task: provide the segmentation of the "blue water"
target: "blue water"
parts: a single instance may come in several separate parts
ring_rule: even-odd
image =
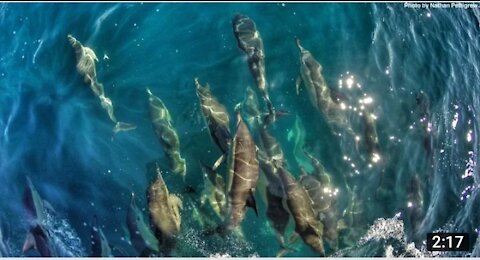
[[[339,256],[385,256],[393,246],[393,255],[412,254],[431,255],[422,245],[428,232],[441,231],[471,232],[474,245],[480,224],[479,212],[478,119],[480,80],[479,26],[480,14],[476,9],[406,9],[402,4],[363,3],[353,4],[251,4],[230,3],[216,4],[133,3],[115,4],[37,4],[1,3],[0,8],[0,219],[5,227],[0,237],[9,247],[7,255],[36,255],[31,251],[24,254],[21,249],[27,227],[22,202],[26,176],[30,177],[41,195],[55,210],[54,232],[66,255],[88,255],[90,251],[90,224],[95,213],[116,255],[138,255],[128,242],[125,219],[132,192],[139,194],[137,204],[146,207],[145,193],[150,180],[146,173],[146,164],[155,159],[166,160],[153,130],[148,114],[148,100],[145,90],[148,86],[167,106],[179,135],[182,155],[187,159],[187,184],[201,190],[202,178],[198,160],[212,162],[221,154],[211,141],[200,115],[193,78],[209,83],[214,94],[229,110],[234,128],[233,106],[243,100],[246,86],[255,87],[244,54],[237,46],[230,21],[236,12],[246,14],[254,20],[264,41],[268,87],[273,105],[289,111],[290,115],[279,120],[274,129],[275,136],[282,144],[293,173],[298,176],[298,162],[293,153],[294,142],[289,137],[297,114],[304,126],[305,142],[332,175],[339,189],[339,209],[342,213],[354,194],[362,204],[362,224],[351,246],[344,245],[338,252],[330,252]],[[299,56],[294,40],[295,35],[323,66],[323,74],[329,86],[338,88],[340,79],[344,89],[356,98],[365,93],[373,99],[372,108],[377,117],[376,124],[382,158],[379,164],[369,167],[352,146],[332,134],[323,117],[311,105],[305,91],[295,95],[295,83],[299,73]],[[259,217],[249,210],[243,224],[245,239],[202,238],[186,212],[182,215],[182,232],[175,255],[186,256],[232,255],[237,256],[276,256],[278,244],[265,216],[265,204],[260,202]],[[100,60],[97,66],[97,76],[114,105],[117,119],[138,125],[136,130],[117,134],[112,140],[112,123],[94,95],[75,69],[75,53],[65,37],[70,33],[85,45],[93,49]],[[421,180],[424,205],[416,249],[408,248],[410,226],[405,217],[408,183],[415,174]],[[299,240],[290,256],[313,256],[317,255]],[[166,177],[171,192],[181,193],[184,184],[177,177]],[[422,91],[427,101],[424,110],[415,100]],[[430,124],[428,135],[423,132],[421,119]],[[354,193],[348,192],[346,183],[357,187]],[[349,77],[355,91],[346,88]],[[473,249],[473,255],[480,255],[479,246]]]

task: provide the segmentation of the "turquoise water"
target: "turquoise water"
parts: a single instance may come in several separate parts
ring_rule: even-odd
[[[154,3],[94,4],[33,4],[1,3],[0,8],[0,184],[0,218],[4,227],[1,237],[8,248],[6,255],[36,255],[35,251],[21,252],[27,226],[22,200],[28,175],[43,198],[56,210],[49,224],[56,244],[62,248],[60,255],[78,256],[90,254],[90,234],[92,218],[95,214],[116,255],[139,255],[130,244],[125,220],[132,191],[147,215],[145,194],[151,179],[147,174],[146,165],[153,160],[166,161],[163,150],[154,133],[148,114],[147,87],[168,106],[181,143],[181,152],[187,163],[186,181],[170,174],[164,177],[171,192],[181,195],[185,205],[199,196],[186,194],[183,187],[190,184],[198,193],[202,188],[203,179],[198,160],[213,163],[221,153],[211,140],[200,113],[193,77],[210,84],[212,92],[230,111],[232,133],[235,125],[234,106],[243,100],[247,86],[255,87],[244,54],[238,47],[232,28],[232,18],[237,13],[246,14],[254,20],[262,36],[265,49],[266,75],[271,100],[275,107],[289,111],[289,115],[277,120],[272,132],[282,145],[291,172],[299,177],[298,165],[308,163],[295,153],[295,143],[301,143],[319,159],[331,174],[339,191],[337,207],[343,213],[354,196],[360,203],[360,224],[348,227],[340,233],[341,239],[351,230],[356,230],[335,254],[339,256],[383,256],[393,247],[393,255],[411,254],[430,255],[422,245],[428,232],[441,230],[471,233],[475,243],[479,225],[478,127],[479,91],[479,13],[474,9],[406,9],[402,4],[299,4],[253,3],[193,4]],[[300,67],[299,56],[294,37],[298,37],[320,63],[328,86],[339,89],[355,100],[366,95],[374,101],[368,106],[375,113],[381,161],[369,168],[365,147],[357,148],[343,136],[337,136],[329,128],[324,116],[313,108],[305,90],[296,95],[295,86]],[[237,256],[275,256],[279,245],[265,215],[265,203],[258,198],[259,216],[249,209],[242,224],[244,239],[229,236],[226,240],[216,236],[203,238],[186,205],[182,213],[182,230],[174,256],[208,256],[217,254]],[[98,57],[97,76],[114,105],[117,119],[137,125],[137,129],[112,136],[112,123],[96,98],[76,70],[75,53],[66,38],[70,33],[85,45],[93,49]],[[410,180],[415,176],[420,180],[423,205],[416,236],[417,250],[406,246],[412,240],[408,209]],[[313,256],[318,255],[298,239],[290,256]],[[297,116],[303,125],[303,131],[293,131]],[[352,125],[361,126],[359,117],[349,116]],[[362,127],[354,127],[355,133],[363,138]]]

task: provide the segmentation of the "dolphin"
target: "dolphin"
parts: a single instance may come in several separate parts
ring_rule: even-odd
[[[225,182],[223,177],[214,170],[201,162],[200,163],[203,174],[204,188],[200,199],[203,206],[207,200],[214,211],[218,217],[223,218],[226,212],[226,205]]]
[[[322,256],[324,256],[325,252],[323,242],[323,224],[318,220],[312,207],[311,199],[308,194],[289,172],[283,167],[279,167],[279,175],[282,181],[284,189],[286,194],[288,207],[295,221],[295,230],[305,243]]]
[[[170,168],[174,173],[179,174],[184,178],[186,174],[186,163],[185,159],[181,157],[180,150],[180,143],[178,135],[175,129],[172,125],[172,119],[170,114],[168,110],[164,104],[161,99],[153,95],[151,91],[147,87],[147,92],[149,96],[149,105],[150,117],[154,131],[160,142],[168,158],[169,158]]]
[[[42,199],[28,176],[27,179],[27,187],[23,196],[23,204],[26,212],[29,229],[26,239],[23,246],[22,251],[25,252],[34,247],[42,257],[48,257],[55,256],[55,249],[50,241],[50,236],[47,229],[44,227],[44,223],[47,217],[46,208],[51,206]]]
[[[237,40],[238,47],[247,54],[247,58],[250,71],[255,81],[257,87],[261,93],[266,103],[270,115],[274,116],[274,109],[269,97],[267,86],[265,68],[265,59],[263,42],[259,32],[254,21],[247,16],[240,14],[236,14],[233,19],[232,22],[234,34]]]
[[[376,119],[375,115],[366,111],[362,113],[362,117],[364,125],[364,136],[368,154],[369,154],[370,158],[370,159],[373,163],[377,163],[380,159],[379,144],[378,136],[377,134],[375,121]]]
[[[94,216],[92,225],[91,234],[91,251],[92,251],[90,256],[95,257],[113,257],[112,250],[105,235],[104,234],[100,226],[98,225],[97,220],[97,216]]]
[[[287,249],[287,246],[285,242],[285,233],[290,219],[290,215],[289,211],[285,208],[284,203],[285,200],[284,197],[276,196],[272,191],[273,189],[268,184],[266,189],[267,203],[267,216],[276,232],[276,237],[279,242],[281,250],[283,249]]]
[[[164,181],[158,164],[156,164],[155,173],[157,178],[150,186],[148,190],[148,207],[151,221],[154,228],[155,235],[160,242],[160,252],[167,256],[171,256],[171,251],[175,248],[177,237],[180,232],[181,218],[180,211],[182,208],[182,201],[178,196],[169,193],[168,189]]]
[[[333,188],[323,184],[314,177],[310,175],[302,175],[299,182],[305,190],[311,199],[312,207],[317,217],[317,219],[321,221],[323,225],[323,233],[325,238],[334,251],[338,249],[338,231],[340,214],[336,206],[337,195]]]
[[[204,87],[200,84],[197,78],[194,79],[196,88],[196,92],[199,99],[202,113],[204,120],[208,127],[209,131],[211,137],[215,143],[220,149],[222,153],[222,157],[215,163],[214,168],[215,169],[219,166],[220,162],[224,160],[225,157],[232,139],[232,136],[230,132],[229,127],[230,121],[228,112],[225,107],[225,106],[220,103],[215,96],[212,95],[210,88],[208,84]]]
[[[115,125],[113,129],[113,133],[115,134],[121,131],[127,131],[131,130],[136,129],[136,126],[132,124],[118,121],[114,115],[114,111],[113,104],[110,98],[105,95],[103,84],[99,83],[97,79],[96,68],[96,62],[99,61],[95,53],[91,48],[83,46],[81,42],[69,34],[67,38],[69,42],[75,51],[77,64],[76,67],[79,74],[84,78],[84,82],[90,85],[91,90],[94,92],[95,96],[99,98],[101,103],[102,108],[106,110],[108,114],[110,119]]]
[[[324,115],[331,126],[338,127],[342,127],[347,126],[347,120],[342,107],[342,103],[335,98],[331,98],[339,95],[332,95],[332,89],[328,87],[326,82],[322,74],[322,66],[313,56],[310,52],[301,45],[300,40],[296,38],[296,44],[300,53],[300,73],[303,84],[306,88],[310,101],[315,108]]]
[[[416,94],[416,103],[418,107],[422,131],[423,142],[423,146],[427,154],[427,158],[429,159],[430,164],[432,164],[432,149],[433,151],[435,133],[432,130],[432,124],[430,120],[431,116],[430,102],[427,95],[422,90]]]
[[[261,147],[257,152],[257,157],[260,168],[264,174],[268,182],[265,188],[265,194],[267,206],[267,217],[275,230],[277,239],[281,248],[277,255],[281,255],[292,249],[287,249],[284,237],[287,226],[290,218],[290,214],[284,205],[285,197],[281,181],[277,173],[277,167],[284,164],[284,154],[279,142],[270,133],[268,129],[269,125],[273,122],[268,114],[262,118],[262,114],[258,108],[258,101],[255,92],[248,86],[245,98],[242,104],[243,111],[249,116],[251,124],[253,124],[258,133],[258,141]]]
[[[266,189],[267,213],[267,218],[271,223],[276,232],[277,240],[279,241],[281,249],[286,249],[286,244],[284,239],[286,228],[290,219],[290,214],[284,205],[285,197],[285,193],[283,189],[282,183],[278,175],[277,168],[278,164],[269,159],[265,152],[258,150],[258,159],[260,168],[266,177],[268,182]]]
[[[130,236],[130,240],[134,248],[139,252],[140,256],[147,256],[156,255],[159,251],[159,242],[151,230],[149,225],[145,221],[144,217],[141,210],[137,206],[135,202],[135,197],[132,193],[132,198],[127,213],[127,226]]]
[[[410,240],[415,242],[418,247],[422,240],[419,232],[425,216],[424,201],[424,193],[423,186],[419,178],[418,174],[414,174],[411,178],[407,187],[407,200],[406,215],[410,224],[410,228],[411,232]]]
[[[257,157],[257,148],[248,128],[244,122],[238,110],[237,111],[237,129],[232,144],[229,163],[229,177],[227,183],[229,189],[227,199],[227,211],[224,223],[218,227],[215,231],[222,235],[234,230],[240,225],[245,216],[247,206],[253,208],[258,216],[254,195],[259,175],[259,167]]]

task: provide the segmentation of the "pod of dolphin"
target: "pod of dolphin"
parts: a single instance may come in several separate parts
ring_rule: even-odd
[[[232,19],[233,31],[240,49],[246,54],[248,66],[257,89],[246,87],[245,99],[235,107],[236,117],[236,126],[232,134],[230,127],[230,116],[226,108],[212,92],[208,84],[202,85],[197,77],[193,80],[202,115],[212,141],[219,148],[220,156],[212,166],[199,161],[200,167],[197,171],[203,175],[204,188],[200,195],[189,196],[189,191],[182,195],[170,193],[162,175],[172,173],[181,177],[184,183],[188,162],[181,156],[180,139],[172,122],[172,117],[164,103],[147,88],[150,121],[168,162],[168,169],[161,169],[159,163],[154,162],[147,166],[147,173],[153,180],[147,190],[148,219],[137,205],[133,193],[126,215],[126,223],[131,244],[140,256],[174,256],[177,240],[181,232],[184,204],[192,209],[192,217],[204,228],[202,235],[206,237],[215,235],[224,236],[232,234],[243,239],[241,224],[250,206],[260,218],[255,195],[258,189],[266,205],[266,217],[271,224],[280,245],[278,257],[294,251],[293,245],[299,238],[321,257],[338,250],[339,230],[345,227],[355,227],[356,215],[362,209],[353,197],[342,217],[336,204],[338,191],[333,179],[319,160],[296,141],[294,153],[300,170],[299,174],[292,174],[281,145],[270,130],[281,117],[289,113],[275,110],[269,96],[265,68],[265,54],[262,38],[253,20],[247,16],[238,14]],[[297,82],[297,94],[302,83],[314,108],[323,115],[332,131],[351,131],[343,106],[349,99],[337,90],[328,87],[322,73],[322,66],[302,44],[299,39],[295,39],[300,58],[300,76]],[[24,199],[28,222],[28,235],[23,248],[24,253],[34,247],[40,256],[57,256],[48,228],[44,223],[45,212],[51,208],[40,196],[28,178]],[[69,34],[68,39],[76,54],[77,70],[96,96],[114,124],[113,132],[133,130],[135,125],[118,121],[114,114],[112,101],[105,95],[103,84],[98,82],[96,71],[97,58],[92,49],[84,46]],[[364,137],[367,150],[373,162],[380,159],[380,148],[373,114],[366,111],[361,116],[365,127]],[[91,256],[113,256],[112,249],[94,215],[91,234]],[[408,196],[417,204],[424,203],[417,178],[411,180]],[[418,230],[421,207],[411,208],[412,221]],[[295,138],[302,127],[297,115],[294,132]],[[286,239],[289,224],[294,221],[294,234]],[[257,97],[258,90],[267,109],[262,109]],[[300,157],[308,163],[312,170],[308,172],[300,161]],[[0,255],[5,254],[5,245],[0,243]],[[216,218],[210,218],[206,212],[213,212]],[[330,245],[327,254],[324,240]],[[221,165],[225,166],[225,174],[221,174]]]

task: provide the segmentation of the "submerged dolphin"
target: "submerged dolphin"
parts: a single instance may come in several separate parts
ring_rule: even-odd
[[[432,115],[430,106],[430,102],[428,97],[425,92],[421,91],[416,94],[416,102],[418,107],[420,119],[421,131],[423,139],[423,146],[427,154],[429,161],[430,165],[432,165],[432,152],[434,144],[434,140],[435,134],[432,130],[431,115]]]
[[[421,226],[425,216],[424,201],[424,193],[423,186],[417,173],[410,179],[407,189],[407,200],[406,215],[408,219],[410,226],[411,233],[409,240],[414,241],[417,246],[421,246],[417,243],[421,243],[422,239],[419,233]]]
[[[314,210],[313,210],[310,197],[304,189],[284,167],[279,167],[279,174],[283,184],[286,194],[288,207],[295,221],[295,231],[303,240],[307,244],[315,251],[324,257],[325,253],[323,242],[323,227],[315,215]]]
[[[217,173],[216,171],[200,162],[203,174],[204,188],[200,199],[202,206],[208,201],[211,207],[217,215],[217,216],[221,218],[225,215],[226,205],[225,182],[222,176]]]
[[[132,199],[127,212],[127,227],[129,231],[131,244],[137,251],[140,255],[144,257],[154,255],[159,252],[159,242],[151,230],[149,226],[145,221],[144,217],[141,210],[136,205],[134,196],[132,193]]]
[[[336,205],[336,193],[331,187],[324,185],[314,177],[310,175],[302,175],[300,179],[300,183],[303,187],[311,199],[312,207],[317,217],[323,224],[323,232],[324,236],[334,250],[338,249],[338,231],[340,214]]]
[[[362,114],[362,117],[364,125],[364,136],[368,154],[369,154],[370,158],[370,160],[374,163],[376,163],[381,159],[379,149],[379,141],[376,129],[376,125],[375,122],[376,118],[374,114],[373,114],[366,111]]]
[[[200,84],[197,78],[194,79],[196,87],[196,92],[199,99],[202,113],[204,120],[208,127],[209,131],[211,137],[215,143],[220,149],[223,155],[215,164],[213,168],[215,169],[219,166],[220,162],[224,160],[225,157],[232,140],[232,136],[230,132],[229,127],[230,122],[229,115],[226,108],[218,101],[216,97],[212,95],[208,83],[205,87]]]
[[[83,46],[81,42],[76,39],[71,35],[68,35],[67,38],[69,42],[75,50],[77,63],[76,67],[78,72],[84,79],[85,83],[89,84],[91,88],[95,95],[100,99],[101,105],[107,112],[111,121],[115,123],[113,130],[114,134],[121,131],[126,131],[136,129],[135,125],[118,121],[114,115],[114,111],[113,104],[110,98],[105,95],[103,84],[99,83],[97,79],[96,70],[96,63],[99,60],[93,50],[88,47]]]
[[[171,256],[171,251],[175,248],[177,237],[180,232],[181,219],[180,210],[182,207],[182,201],[178,196],[169,193],[168,189],[162,177],[162,174],[158,165],[156,163],[155,173],[157,178],[151,185],[148,190],[148,207],[151,221],[155,231],[155,235],[160,242],[160,252],[167,256]]]
[[[174,173],[179,174],[184,178],[186,173],[186,163],[185,159],[181,157],[180,150],[180,143],[178,135],[175,129],[172,125],[172,119],[168,110],[164,104],[161,99],[153,95],[151,91],[147,87],[147,92],[149,96],[149,111],[150,117],[154,131],[160,142],[168,158],[169,158],[170,168]]]
[[[237,228],[241,223],[245,216],[247,206],[253,208],[258,215],[256,204],[254,197],[255,190],[259,175],[259,167],[257,157],[257,148],[248,128],[242,118],[239,111],[237,111],[237,130],[232,143],[229,164],[229,175],[227,187],[229,188],[227,199],[227,211],[224,223],[215,230],[220,234],[225,234]]]
[[[233,17],[232,23],[235,37],[236,37],[239,48],[243,50],[247,55],[249,68],[251,73],[254,78],[257,87],[261,93],[266,103],[270,115],[274,115],[274,109],[268,94],[265,71],[265,59],[263,42],[259,32],[253,20],[247,16],[238,14]]]
[[[111,248],[100,226],[98,225],[96,216],[94,216],[91,232],[91,251],[92,251],[90,256],[95,257],[111,257],[113,256]]]
[[[347,126],[347,120],[341,105],[332,93],[332,91],[328,86],[322,74],[322,66],[313,56],[310,52],[301,45],[300,40],[296,38],[296,43],[300,53],[300,72],[302,81],[307,90],[308,96],[314,107],[326,117],[328,123],[336,127],[342,127]]]
[[[29,230],[23,246],[22,251],[25,252],[34,247],[42,257],[56,256],[55,249],[51,243],[48,231],[44,226],[47,216],[46,207],[52,207],[47,204],[46,206],[44,200],[40,196],[30,179],[27,176],[27,187],[24,193],[23,200],[23,204],[27,214],[27,219]]]

